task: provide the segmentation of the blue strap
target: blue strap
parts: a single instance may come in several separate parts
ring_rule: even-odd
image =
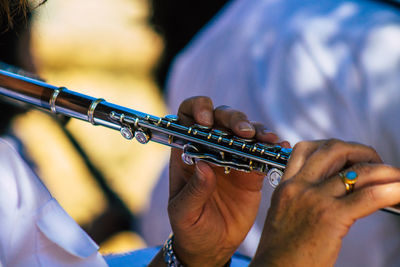
[[[104,256],[106,261],[110,267],[118,267],[147,266],[155,255],[156,255],[161,248],[161,247],[152,247],[133,251],[128,253],[120,254],[112,254]],[[232,258],[231,267],[243,267],[247,266],[250,262],[250,258],[246,256],[242,255],[236,252]]]

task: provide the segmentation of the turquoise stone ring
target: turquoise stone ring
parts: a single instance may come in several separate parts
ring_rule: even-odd
[[[346,190],[346,194],[353,192],[355,183],[357,182],[358,178],[358,176],[356,172],[354,171],[349,171],[344,174],[343,172],[339,172],[339,175],[345,186]]]
[[[349,180],[346,182],[350,183],[352,182],[355,183],[356,181],[358,176],[356,172],[354,171],[348,171],[345,175],[346,180]]]

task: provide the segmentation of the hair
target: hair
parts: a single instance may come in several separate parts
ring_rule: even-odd
[[[2,32],[6,31],[11,28],[13,28],[15,23],[19,23],[21,19],[21,18],[25,19],[28,12],[29,11],[28,2],[27,0],[16,0],[12,1],[8,0],[0,0],[0,8],[1,24]]]
[[[41,0],[36,3],[38,4],[33,4],[28,0],[0,0],[0,20],[1,34],[8,30],[12,29],[17,24],[26,23],[28,15],[32,9],[37,7],[43,4],[47,0]]]
[[[29,54],[30,20],[30,15],[31,9],[29,0],[0,0],[0,61],[2,65],[6,64],[11,66],[33,72],[32,60]],[[0,135],[7,133],[13,119],[18,115],[26,111],[25,109],[12,105],[2,100],[0,102]],[[35,5],[39,6],[44,0]]]

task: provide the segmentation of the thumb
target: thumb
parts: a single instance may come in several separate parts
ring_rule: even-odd
[[[202,161],[198,161],[196,164],[195,172],[188,182],[176,196],[169,202],[168,209],[169,215],[171,222],[188,223],[192,225],[198,220],[202,213],[204,206],[213,192],[216,186],[216,175],[212,168],[206,163]]]

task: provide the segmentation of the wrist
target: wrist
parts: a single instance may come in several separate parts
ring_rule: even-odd
[[[206,255],[209,253],[200,253],[202,252],[191,253],[177,243],[173,235],[171,235],[165,243],[163,249],[164,260],[167,266],[186,267],[208,266],[221,267],[229,267],[231,262],[230,256],[221,258],[214,257],[210,255]]]

